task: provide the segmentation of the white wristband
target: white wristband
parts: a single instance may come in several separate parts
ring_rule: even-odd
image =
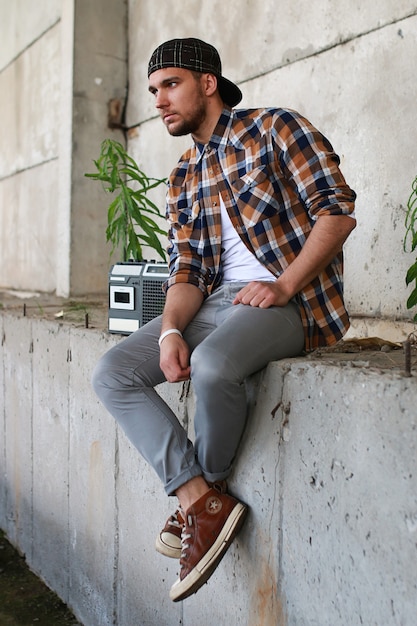
[[[158,341],[159,346],[161,346],[162,341],[169,335],[172,334],[178,334],[181,338],[182,336],[182,335],[181,331],[175,328],[171,328],[173,329],[169,329],[162,333]]]

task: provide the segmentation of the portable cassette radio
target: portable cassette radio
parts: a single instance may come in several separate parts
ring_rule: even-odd
[[[130,334],[149,321],[162,313],[165,300],[165,295],[162,290],[162,286],[169,274],[167,263],[159,262],[127,262],[114,264],[109,273],[109,296],[108,329],[110,333]]]

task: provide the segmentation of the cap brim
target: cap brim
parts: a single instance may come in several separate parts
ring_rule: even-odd
[[[238,86],[229,80],[221,76],[218,80],[218,88],[220,95],[225,103],[232,107],[236,106],[242,99],[242,93]]]

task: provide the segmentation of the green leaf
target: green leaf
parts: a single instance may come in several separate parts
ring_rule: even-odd
[[[145,174],[139,170],[137,170],[131,167],[127,166],[124,166],[120,171],[124,174],[128,175],[131,179],[136,181],[140,183],[141,187],[147,187],[147,180],[148,180]]]
[[[406,277],[406,283],[407,285],[411,283],[412,281],[417,279],[417,259],[416,262],[408,269]]]
[[[111,224],[116,217],[116,215],[120,207],[120,196],[117,196],[113,202],[109,205],[108,210],[108,223]]]
[[[148,180],[153,181],[148,188],[151,189],[155,188],[162,184],[165,185],[167,184],[167,179],[153,179],[153,178]]]
[[[407,300],[407,309],[410,309],[417,305],[417,286],[416,289],[415,287]]]
[[[143,241],[144,241],[147,246],[155,250],[161,257],[164,261],[166,258],[166,254],[164,249],[161,244],[161,242],[156,238],[148,237],[145,235],[143,235],[139,238]]]
[[[133,197],[139,202],[140,202],[144,209],[150,211],[159,215],[164,218],[160,210],[154,202],[149,199],[146,195],[137,191],[136,191],[132,193]]]
[[[142,227],[146,230],[152,232],[159,232],[166,235],[166,231],[160,228],[159,226],[153,219],[146,215],[142,215]]]

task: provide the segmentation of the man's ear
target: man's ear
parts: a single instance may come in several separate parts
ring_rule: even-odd
[[[208,73],[207,74],[203,74],[203,87],[207,96],[211,96],[216,92],[217,88],[217,78],[214,74]]]

